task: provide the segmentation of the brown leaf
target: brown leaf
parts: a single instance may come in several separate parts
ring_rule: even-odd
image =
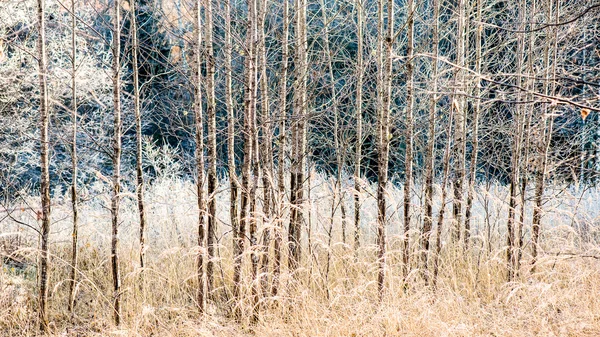
[[[589,109],[583,108],[581,111],[581,116],[584,121],[591,112]]]

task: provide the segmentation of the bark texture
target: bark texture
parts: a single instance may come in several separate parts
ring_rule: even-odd
[[[47,63],[46,40],[45,0],[37,0],[37,16],[39,28],[38,37],[38,44],[37,48],[40,95],[39,115],[40,119],[40,147],[41,151],[40,164],[41,169],[40,188],[42,209],[41,224],[41,248],[40,252],[39,289],[39,318],[40,330],[44,332],[48,332],[47,298],[48,268],[48,244],[50,229],[50,214],[51,210],[49,166],[49,112],[47,78]]]

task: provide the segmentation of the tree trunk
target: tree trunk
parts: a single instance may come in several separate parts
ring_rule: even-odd
[[[336,158],[336,172],[335,189],[332,200],[332,204],[336,206],[336,195],[339,201],[342,219],[342,237],[343,243],[346,243],[346,232],[347,228],[346,213],[346,207],[344,201],[344,194],[342,188],[343,159],[342,152],[343,151],[340,139],[340,132],[338,106],[338,98],[336,84],[333,67],[333,55],[330,47],[329,38],[329,22],[327,14],[329,11],[326,6],[326,2],[322,0],[321,3],[322,10],[321,10],[324,27],[323,30],[323,40],[325,57],[327,61],[327,65],[331,98],[331,104],[334,121],[334,128],[333,133]],[[332,207],[331,222],[333,222],[334,215],[337,206]]]
[[[331,245],[332,241],[333,226],[336,211],[339,205],[341,210],[342,222],[342,237],[343,243],[346,243],[346,210],[344,200],[344,195],[342,189],[342,173],[343,169],[342,146],[340,140],[339,120],[337,91],[333,68],[333,57],[329,41],[329,22],[327,14],[329,11],[324,0],[320,1],[323,25],[323,47],[327,64],[327,71],[329,79],[329,85],[331,97],[331,104],[334,121],[333,135],[336,158],[336,174],[332,199],[330,222],[328,233],[328,247],[327,251],[325,281],[327,288],[327,293],[329,294],[328,282],[332,249]]]
[[[299,267],[301,256],[301,229],[303,221],[304,185],[305,165],[306,115],[307,59],[306,13],[306,5],[305,0],[296,0],[295,4],[296,36],[295,60],[296,68],[296,76],[294,84],[294,115],[296,122],[293,128],[292,137],[292,143],[293,147],[291,171],[291,184],[290,201],[291,205],[289,231],[288,235],[289,239],[289,260],[288,264],[290,271],[294,271]]]
[[[258,55],[260,42],[258,36],[258,32],[259,28],[258,23],[260,19],[258,15],[259,7],[259,0],[254,0],[248,14],[252,16],[252,32],[253,42],[250,46],[253,50],[251,54],[254,71],[253,72],[252,112],[249,129],[253,146],[251,165],[252,165],[250,195],[249,230],[251,257],[251,298],[252,312],[250,317],[251,323],[256,323],[258,319],[258,313],[257,309],[258,299],[258,289],[259,285],[258,276],[258,269],[260,254],[260,248],[258,244],[258,221],[260,217],[257,211],[257,207],[259,180],[260,173],[259,138],[257,123],[257,100],[259,83],[258,82]]]
[[[277,227],[275,232],[274,247],[274,256],[273,283],[271,292],[272,296],[276,296],[279,288],[279,278],[281,267],[281,248],[283,237],[283,226],[285,207],[284,199],[285,197],[285,180],[284,176],[285,172],[286,153],[286,128],[287,106],[287,85],[288,63],[289,50],[288,49],[289,27],[289,0],[283,0],[283,15],[282,50],[281,68],[279,82],[279,120],[278,173],[278,206]]]
[[[543,104],[542,125],[542,137],[541,152],[538,167],[536,173],[536,183],[534,201],[532,232],[532,272],[535,272],[538,255],[542,213],[543,199],[548,161],[548,155],[553,129],[554,117],[552,117],[553,107],[548,107],[548,104]],[[556,65],[558,49],[558,27],[553,27],[553,34],[552,38],[546,37],[546,43],[544,61],[545,74],[544,91],[544,95],[554,94],[556,89]],[[553,7],[553,0],[550,0],[548,6],[548,10],[546,19],[549,23],[552,19]],[[559,20],[560,0],[556,0],[554,11],[556,23]],[[552,66],[550,66],[550,54],[552,42],[553,42],[552,57]],[[552,75],[551,85],[549,85],[549,79]]]
[[[524,131],[523,159],[521,179],[520,200],[520,209],[518,227],[516,238],[517,250],[515,258],[515,271],[518,275],[521,265],[524,236],[523,232],[526,204],[526,192],[528,183],[530,143],[531,141],[530,134],[531,122],[534,111],[533,112],[534,104],[528,102],[523,119],[525,123],[523,127]],[[526,88],[531,92],[536,89],[532,78],[536,78],[533,69],[533,52],[535,45],[535,36],[531,32],[528,37],[529,41],[528,47],[529,53],[527,57],[527,72],[529,75],[526,81]],[[523,9],[530,13],[529,30],[534,28],[533,22],[536,14],[536,1],[532,0],[530,9],[526,8],[527,3],[523,2]],[[533,101],[534,95],[527,94],[527,101]]]
[[[516,112],[513,118],[513,146],[511,156],[510,185],[509,205],[507,225],[507,279],[510,283],[515,274],[517,247],[516,238],[518,226],[516,220],[517,194],[519,187],[519,181],[521,165],[522,144],[524,133],[524,119],[525,113],[519,103],[516,107]],[[525,52],[525,43],[523,34],[519,34],[517,44],[518,44],[516,60],[516,85],[522,87],[523,76],[522,75]],[[519,25],[521,31],[525,28],[525,4],[523,1],[519,7]],[[516,95],[516,102],[522,101],[522,95],[519,91]]]
[[[195,115],[196,159],[197,179],[196,186],[198,210],[198,242],[199,250],[197,262],[197,273],[198,281],[197,302],[200,313],[205,313],[206,293],[206,276],[204,270],[204,258],[206,254],[205,247],[206,231],[205,227],[206,223],[206,201],[204,197],[203,182],[204,184],[204,147],[202,97],[202,73],[201,66],[202,58],[201,54],[202,38],[201,7],[201,0],[197,0],[195,5],[194,30],[195,35],[194,40],[195,45],[194,58],[193,80],[195,93],[194,109]]]
[[[439,5],[438,0],[434,0],[433,7],[434,7],[433,24],[433,43],[432,78],[431,88],[432,92],[430,96],[428,120],[428,137],[425,158],[425,213],[423,227],[421,247],[422,253],[422,267],[424,278],[429,283],[428,268],[428,255],[430,247],[430,241],[433,219],[433,185],[435,165],[435,144],[436,130],[435,126],[436,120],[438,94],[437,96],[439,45]]]
[[[121,155],[121,139],[122,127],[121,114],[120,93],[121,89],[120,78],[120,27],[120,5],[117,0],[114,5],[115,14],[114,18],[113,47],[113,95],[114,113],[113,156],[113,194],[111,202],[112,231],[111,250],[111,260],[113,283],[113,295],[114,321],[117,326],[120,324],[121,315],[120,306],[120,289],[121,283],[119,271],[118,246],[118,235],[120,200],[120,177]]]
[[[385,0],[379,0],[379,7],[378,34],[378,51],[377,49],[378,65],[378,149],[378,183],[377,194],[378,216],[377,244],[378,246],[378,276],[377,280],[379,299],[382,300],[384,289],[385,267],[385,238],[386,214],[386,193],[388,174],[389,145],[391,136],[389,129],[390,117],[392,65],[392,50],[394,34],[393,23],[394,16],[393,1],[387,0],[387,35],[385,39],[385,59],[384,56],[384,33],[383,29],[384,23],[383,9]]]
[[[447,142],[443,159],[443,176],[441,196],[441,201],[437,224],[435,252],[434,267],[432,285],[435,290],[437,284],[440,266],[441,254],[441,248],[442,240],[441,240],[443,225],[445,217],[445,207],[448,191],[448,187],[450,172],[450,159],[451,155],[450,153],[452,146],[452,128],[455,109],[451,107],[449,110],[449,116],[447,128]]]
[[[238,233],[237,244],[239,247],[240,255],[235,257],[234,274],[234,285],[235,289],[234,293],[239,302],[241,299],[241,285],[240,281],[246,232],[246,228],[252,225],[251,215],[253,199],[252,188],[252,167],[254,156],[254,151],[255,139],[253,125],[256,104],[255,99],[256,86],[254,45],[256,32],[255,17],[255,0],[247,0],[248,16],[245,52],[246,56],[245,61],[245,79],[244,118],[244,158],[242,170],[241,202],[240,225]],[[236,308],[236,319],[241,319],[241,309],[238,304]]]
[[[406,133],[405,140],[406,144],[405,163],[404,204],[404,222],[403,255],[403,275],[406,281],[410,268],[410,257],[409,236],[411,216],[411,197],[413,166],[413,124],[414,94],[413,74],[414,68],[413,62],[414,52],[414,7],[413,0],[408,0],[407,6],[408,16],[408,34],[407,57],[406,70],[407,68],[407,97],[406,120]]]
[[[234,260],[243,253],[243,241],[240,242],[238,211],[238,199],[239,183],[237,178],[235,158],[235,116],[232,86],[232,49],[231,22],[231,5],[230,0],[225,0],[225,44],[224,48],[225,52],[225,76],[226,86],[225,90],[228,125],[227,133],[228,141],[228,170],[230,186],[230,215],[233,237],[233,250]],[[234,261],[234,268],[238,273],[239,278],[239,269]],[[239,279],[234,285],[238,283]]]
[[[75,286],[77,278],[78,254],[78,203],[77,180],[78,172],[77,161],[77,120],[78,116],[77,109],[77,97],[76,74],[77,70],[76,57],[77,50],[76,37],[76,29],[75,0],[71,0],[71,13],[72,17],[71,28],[72,32],[71,69],[72,118],[73,127],[72,132],[71,155],[72,172],[71,189],[71,203],[73,214],[72,249],[69,284],[69,290],[68,309],[69,313],[73,314],[75,303],[74,294],[75,296]]]
[[[470,163],[469,174],[468,190],[465,213],[465,224],[464,247],[468,249],[471,233],[472,207],[475,191],[475,186],[477,169],[478,151],[478,145],[479,119],[481,103],[481,79],[478,77],[481,72],[482,42],[482,33],[483,29],[482,20],[482,5],[481,0],[477,0],[477,21],[478,21],[475,39],[476,58],[475,63],[475,87],[475,102],[473,110],[473,120],[471,159]]]
[[[356,111],[355,115],[356,123],[355,160],[354,167],[354,225],[355,229],[354,236],[354,249],[357,258],[358,250],[360,246],[360,232],[361,210],[361,168],[363,135],[362,134],[362,127],[363,75],[364,70],[363,51],[363,36],[364,32],[363,14],[364,16],[363,0],[356,0],[357,20],[357,67],[356,74],[357,78],[356,91]]]
[[[216,125],[216,110],[215,87],[215,60],[213,48],[213,17],[212,0],[205,0],[205,6],[204,10],[205,18],[205,54],[206,76],[205,80],[207,101],[206,106],[208,129],[208,189],[207,193],[208,199],[208,204],[207,245],[207,264],[206,268],[207,286],[207,293],[209,296],[213,289],[213,262],[215,247],[214,243],[216,226],[216,194],[218,185],[216,168],[217,164]]]
[[[462,223],[463,193],[463,188],[465,175],[466,133],[466,121],[463,103],[464,100],[463,95],[460,91],[464,90],[464,84],[462,67],[465,65],[465,37],[464,31],[465,9],[465,0],[458,0],[457,19],[458,23],[456,41],[456,63],[459,67],[455,69],[454,85],[452,99],[452,107],[456,112],[455,125],[455,155],[453,188],[454,190],[453,213],[454,224],[452,232],[452,242],[457,243],[459,242]]]
[[[271,241],[271,230],[273,194],[273,181],[272,177],[273,167],[272,140],[272,130],[267,69],[267,58],[265,24],[268,0],[260,0],[258,6],[258,18],[259,22],[258,33],[258,52],[260,79],[260,114],[259,118],[260,124],[260,130],[259,141],[260,153],[259,158],[261,166],[263,195],[263,225],[261,251],[260,282],[261,293],[266,294],[268,285],[269,248]]]
[[[138,211],[140,222],[139,243],[140,241],[140,267],[144,269],[145,245],[145,239],[146,217],[144,199],[144,183],[142,163],[143,162],[142,133],[141,111],[139,85],[139,71],[138,64],[139,42],[137,34],[136,5],[136,0],[130,2],[132,40],[133,46],[132,50],[133,68],[134,112],[136,127],[136,167],[137,187],[136,185]]]
[[[38,64],[40,91],[40,141],[41,155],[40,159],[41,173],[40,181],[41,181],[40,189],[42,209],[40,271],[39,278],[40,282],[39,295],[39,308],[40,330],[43,332],[48,332],[47,298],[48,260],[48,240],[50,229],[50,206],[51,202],[50,197],[49,156],[49,110],[47,80],[47,63],[45,31],[45,0],[37,0],[37,15],[39,28],[38,39]]]
[[[260,248],[258,244],[258,221],[260,217],[257,211],[258,189],[259,185],[260,167],[259,144],[257,124],[257,104],[258,70],[257,72],[258,64],[255,63],[254,90],[253,95],[254,99],[251,129],[252,139],[254,143],[252,157],[253,155],[252,168],[252,177],[250,197],[250,217],[249,230],[251,253],[251,301],[252,306],[251,323],[256,323],[258,319],[258,296],[260,283],[258,279],[258,270],[260,258]],[[255,22],[255,39],[257,36],[257,23],[258,19],[257,12],[256,3],[254,3],[253,21]],[[256,39],[252,45],[254,49],[259,42]],[[254,62],[256,62],[257,49],[255,49],[254,56]]]

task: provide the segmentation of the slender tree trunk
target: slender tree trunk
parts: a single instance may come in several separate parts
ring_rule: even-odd
[[[522,144],[524,133],[524,120],[525,112],[520,104],[516,106],[516,112],[513,118],[513,146],[511,156],[510,185],[509,187],[510,193],[507,226],[507,280],[511,281],[516,273],[515,266],[517,250],[516,236],[518,233],[518,224],[516,220],[517,194],[519,187],[519,181],[521,165]],[[516,61],[516,70],[517,74],[516,81],[516,85],[522,87],[523,76],[522,75],[525,50],[525,40],[523,34],[519,34]],[[525,2],[521,2],[519,9],[519,26],[521,31],[526,27],[524,23],[526,6]],[[516,96],[516,100],[519,101],[523,98],[520,91]]]
[[[452,128],[455,109],[451,107],[449,110],[449,116],[447,128],[447,142],[443,159],[443,176],[441,196],[441,201],[437,224],[434,266],[432,285],[434,289],[437,288],[438,277],[440,268],[442,242],[441,238],[442,234],[443,225],[445,217],[445,212],[450,172],[450,159],[451,155],[450,153],[452,146]]]
[[[47,80],[47,63],[45,31],[45,0],[37,0],[37,13],[39,29],[38,36],[38,64],[40,91],[40,121],[41,175],[40,179],[41,183],[40,188],[42,209],[41,240],[40,272],[39,277],[40,282],[39,293],[39,317],[40,331],[48,332],[47,298],[48,260],[48,240],[50,229],[50,189],[49,166],[49,110]]]
[[[554,117],[549,116],[552,112],[553,108],[544,103],[541,125],[542,123],[542,140],[540,157],[535,179],[536,179],[533,216],[532,233],[532,272],[535,272],[536,263],[538,258],[539,242],[542,215],[543,211],[543,199],[548,162],[548,155],[553,129]],[[546,37],[546,43],[544,59],[545,76],[544,91],[545,95],[554,94],[556,89],[556,64],[558,49],[558,28],[554,26],[552,38]],[[554,0],[549,0],[546,21],[552,22],[553,4]],[[556,0],[555,9],[554,7],[555,20],[559,20],[560,0]],[[550,55],[552,43],[553,47],[552,66],[550,66]],[[552,84],[549,84],[550,80]]]
[[[433,7],[434,12],[433,19],[433,37],[432,46],[433,50],[432,71],[432,82],[431,87],[432,93],[430,96],[428,120],[428,136],[425,160],[425,213],[423,227],[421,247],[422,253],[422,268],[426,282],[429,282],[428,269],[428,257],[430,246],[430,241],[433,219],[433,185],[435,165],[435,155],[434,157],[436,130],[435,126],[436,120],[438,94],[437,96],[439,45],[439,4],[438,0],[434,0]]]
[[[454,145],[460,147],[461,139],[459,135],[453,138],[452,133],[458,134],[464,125],[458,121],[454,122],[455,114],[461,115],[460,107],[456,97],[456,92],[458,88],[458,84],[463,82],[459,79],[460,73],[458,69],[454,79],[455,84],[452,103],[449,109],[449,115],[447,127],[447,142],[443,159],[443,172],[441,198],[440,210],[438,216],[436,233],[435,256],[433,269],[432,284],[433,288],[437,289],[438,278],[441,260],[442,238],[442,231],[445,218],[446,202],[448,195],[448,187],[450,176],[451,164],[450,166],[451,150],[453,149],[453,139],[458,143]],[[457,178],[454,182],[455,200],[453,204],[454,221],[456,222],[451,230],[450,236],[454,238],[454,242],[458,242],[461,210],[460,208],[462,197],[462,178]],[[463,0],[459,0],[458,26],[457,51],[458,64],[462,65],[462,56],[463,52],[462,43],[462,18]],[[436,0],[436,9],[437,13],[436,18],[439,18],[439,4]],[[459,162],[458,172],[457,175],[460,175],[461,166]],[[459,153],[459,160],[464,157]],[[461,189],[460,193],[457,193],[457,188]],[[438,23],[436,19],[436,28],[438,27]]]
[[[206,229],[206,201],[204,197],[203,182],[204,184],[204,145],[203,122],[202,97],[202,72],[201,68],[202,58],[201,54],[202,38],[201,7],[201,0],[197,0],[195,4],[194,31],[194,35],[195,48],[193,76],[195,95],[194,107],[195,115],[196,159],[197,179],[196,188],[199,213],[198,224],[198,240],[199,252],[197,262],[197,271],[198,283],[197,300],[199,311],[205,313],[206,297],[206,275],[204,270]]]
[[[243,251],[243,241],[238,240],[245,234],[240,234],[238,214],[238,197],[239,185],[236,172],[235,153],[235,117],[232,86],[232,47],[231,24],[231,5],[230,0],[225,0],[225,63],[225,76],[226,86],[225,90],[228,125],[227,133],[228,141],[228,171],[230,183],[230,217],[233,235],[234,270],[237,274],[237,281],[234,282],[234,287],[239,281],[239,274],[240,270],[237,262]],[[236,279],[236,274],[233,278]]]
[[[472,208],[475,191],[475,186],[477,169],[478,151],[478,147],[479,143],[478,139],[479,125],[479,119],[481,103],[481,81],[479,77],[476,77],[474,87],[475,85],[475,102],[473,110],[473,120],[471,159],[470,163],[468,189],[465,214],[465,224],[464,247],[468,248],[471,235]],[[475,71],[477,76],[481,73],[482,41],[482,33],[483,29],[482,20],[482,5],[481,0],[477,0],[477,21],[478,21],[475,39],[476,58],[475,63]]]
[[[404,204],[404,222],[403,255],[403,264],[404,278],[406,279],[410,270],[410,255],[409,238],[411,215],[411,197],[413,166],[413,142],[414,132],[413,127],[414,89],[413,77],[414,67],[413,63],[414,51],[414,7],[413,0],[408,0],[407,6],[408,16],[408,34],[407,57],[406,70],[407,68],[407,97],[406,120],[406,133],[405,140],[406,144],[405,163]]]
[[[255,95],[256,86],[254,46],[256,30],[255,21],[255,0],[247,0],[248,16],[245,52],[246,56],[245,61],[245,87],[244,110],[244,158],[242,170],[241,202],[240,225],[238,233],[238,244],[241,254],[235,257],[234,274],[234,285],[235,289],[234,293],[240,302],[241,298],[241,285],[240,281],[244,247],[245,243],[246,227],[252,224],[251,215],[253,199],[252,188],[252,167],[254,156],[254,146],[255,140],[253,128],[253,124],[255,107]],[[241,308],[238,306],[236,310],[236,318],[241,319]]]
[[[142,132],[141,111],[139,85],[139,68],[138,64],[139,42],[137,32],[136,3],[137,0],[130,1],[131,25],[133,47],[132,50],[133,68],[134,112],[136,127],[136,167],[137,187],[136,185],[138,211],[140,222],[140,230],[139,234],[140,250],[139,256],[141,269],[145,267],[144,259],[145,255],[145,239],[146,217],[144,199],[144,183],[142,163],[143,163]]]
[[[329,275],[331,262],[333,231],[334,218],[335,212],[337,205],[335,201],[336,197],[337,181],[334,182],[332,197],[331,212],[329,226],[327,232],[328,237],[327,242],[327,247],[326,266],[324,278],[324,282],[326,293],[327,299],[330,300],[329,281]],[[312,257],[312,244],[311,239],[312,225],[313,224],[309,223],[309,229],[308,233],[309,239],[309,257]],[[308,188],[309,199],[310,201],[311,187],[311,182],[309,177]],[[312,202],[308,209],[312,209]]]
[[[294,84],[294,115],[296,120],[292,134],[293,154],[292,152],[291,183],[291,192],[290,201],[291,205],[289,231],[289,260],[288,265],[291,271],[295,271],[299,267],[301,256],[301,229],[303,221],[304,186],[305,164],[306,114],[306,99],[307,95],[306,90],[307,84],[306,80],[307,70],[307,47],[306,24],[306,5],[305,0],[296,0],[295,4],[296,20],[296,52],[295,54],[296,76]]]
[[[113,58],[113,88],[114,120],[113,149],[113,194],[111,202],[112,231],[111,250],[111,260],[113,283],[113,297],[114,321],[117,326],[120,324],[121,316],[120,303],[121,289],[120,291],[121,283],[119,269],[118,246],[118,234],[120,203],[120,177],[121,155],[121,136],[122,130],[121,111],[120,94],[121,90],[120,77],[120,41],[121,37],[120,32],[121,27],[120,20],[120,5],[117,0],[114,5]]]
[[[308,215],[306,220],[307,230],[307,246],[308,250],[307,254],[309,265],[309,269],[312,273],[314,262],[316,257],[314,253],[313,230],[313,215],[314,205],[312,197],[313,186],[312,182],[312,178],[313,168],[310,164],[307,169],[306,182],[306,199],[308,203]]]
[[[526,204],[526,193],[528,182],[530,144],[531,140],[530,136],[531,122],[534,111],[533,110],[534,106],[533,103],[528,103],[524,112],[523,120],[525,123],[523,127],[524,131],[523,159],[521,179],[520,198],[520,209],[518,227],[516,238],[517,250],[515,258],[515,271],[518,275],[520,271],[523,247],[524,241],[523,232]],[[528,37],[529,39],[527,61],[527,72],[529,76],[526,80],[526,87],[531,91],[536,90],[532,78],[536,78],[533,69],[533,52],[535,45],[535,35],[530,33]],[[530,30],[534,28],[533,21],[535,18],[537,9],[535,0],[531,0],[531,8],[526,8],[527,3],[525,1],[522,8],[530,14],[529,26]],[[527,98],[528,101],[533,101],[534,96],[528,93]]]
[[[253,102],[254,107],[251,122],[251,132],[253,144],[252,163],[252,179],[250,191],[250,209],[249,230],[251,254],[251,305],[252,303],[251,323],[256,323],[258,319],[258,297],[259,289],[258,271],[260,256],[260,248],[258,244],[258,221],[260,217],[257,211],[257,205],[260,169],[259,146],[257,124],[257,90],[258,84],[257,77],[258,73],[257,70],[258,66],[255,62],[255,70],[253,79],[254,83]],[[258,2],[255,2],[253,11],[254,31],[255,41],[252,45],[252,48],[255,48],[253,62],[257,61],[256,55],[258,51],[256,47],[258,41],[256,40],[257,24],[258,19],[256,6]]]
[[[346,244],[346,232],[347,228],[346,217],[346,210],[342,188],[342,175],[343,167],[342,146],[340,140],[340,132],[338,106],[338,100],[336,84],[333,68],[333,55],[330,47],[329,38],[329,22],[327,14],[329,10],[325,1],[321,0],[321,8],[322,18],[324,26],[323,31],[323,40],[325,57],[327,61],[327,65],[331,98],[331,104],[334,121],[334,128],[333,133],[336,156],[336,175],[335,186],[332,201],[331,225],[333,222],[337,207],[336,196],[340,199],[339,203],[341,211],[342,221],[342,240]]]
[[[513,277],[513,252],[515,244],[514,241],[515,229],[514,231],[515,223],[516,192],[517,188],[515,174],[511,172],[511,181],[509,189],[510,191],[509,210],[507,226],[507,269],[508,271],[507,276],[507,280],[511,281]],[[512,165],[512,170],[516,170],[515,164]],[[517,155],[517,154],[513,152],[513,157]],[[513,158],[513,161],[516,161],[516,158]]]
[[[464,31],[465,9],[465,0],[458,0],[457,16],[458,24],[456,34],[456,62],[459,67],[456,71],[453,90],[452,107],[456,112],[455,125],[455,155],[453,187],[454,191],[453,212],[454,225],[452,232],[452,242],[458,243],[460,238],[460,232],[462,224],[463,194],[463,188],[465,175],[466,133],[466,121],[463,102],[464,100],[462,93],[464,87],[463,72],[461,68],[465,66],[465,35]]]
[[[249,10],[249,15],[251,15],[253,24],[252,29],[253,42],[250,46],[253,50],[251,54],[254,71],[252,81],[253,81],[252,104],[253,108],[250,123],[250,127],[251,141],[253,142],[252,161],[252,171],[251,175],[252,179],[250,191],[250,208],[249,231],[251,254],[251,305],[252,303],[251,323],[256,323],[258,319],[258,295],[259,289],[258,271],[260,256],[260,248],[258,242],[258,221],[260,217],[257,211],[258,192],[260,172],[260,160],[259,135],[257,125],[257,118],[258,106],[257,101],[259,85],[258,80],[259,65],[258,58],[260,44],[258,31],[259,29],[259,0],[254,0]]]
[[[356,74],[357,78],[356,91],[356,114],[355,112],[356,126],[355,159],[354,165],[354,225],[355,229],[354,236],[354,249],[357,258],[358,250],[360,246],[360,232],[361,210],[361,168],[363,135],[362,134],[362,118],[363,84],[364,61],[363,60],[363,40],[364,36],[363,19],[364,11],[363,4],[363,0],[356,0],[357,20],[357,38],[358,42],[357,51],[357,67]]]
[[[260,153],[259,158],[262,170],[263,198],[263,226],[261,250],[260,282],[261,292],[266,295],[268,283],[269,248],[271,241],[271,231],[273,192],[273,181],[272,177],[273,169],[272,138],[272,130],[267,69],[267,58],[265,24],[268,5],[268,0],[260,0],[258,6],[258,18],[259,22],[258,33],[258,52],[260,79],[260,114],[259,118],[260,124],[260,130],[259,141]]]
[[[278,216],[277,227],[275,232],[274,249],[274,257],[273,284],[271,292],[272,296],[277,296],[279,287],[279,279],[281,267],[281,248],[283,237],[283,226],[285,207],[284,199],[285,197],[285,180],[284,176],[285,172],[286,153],[286,128],[287,106],[287,85],[288,63],[289,50],[288,49],[289,27],[289,19],[288,15],[289,9],[289,0],[283,0],[283,6],[282,53],[281,68],[279,82],[279,143],[278,149],[279,153],[278,164]]]
[[[77,181],[78,172],[77,161],[77,120],[78,116],[77,111],[77,96],[76,75],[77,71],[76,56],[77,51],[76,36],[76,29],[75,0],[71,0],[71,11],[72,17],[71,28],[72,32],[71,69],[72,123],[73,121],[71,151],[72,177],[71,184],[71,203],[73,214],[72,249],[69,284],[69,288],[68,311],[73,314],[75,303],[74,294],[75,296],[75,287],[77,275],[78,257],[78,204]]]
[[[523,164],[521,177],[520,198],[520,206],[518,228],[516,235],[516,250],[515,261],[514,263],[516,276],[518,276],[520,270],[524,241],[523,232],[525,213],[526,205],[527,201],[526,197],[526,193],[528,182],[528,174],[529,146],[530,140],[528,135],[530,127],[530,117],[527,117],[527,121],[525,127],[525,137],[523,149]],[[527,116],[531,116],[532,111],[530,111]]]
[[[389,145],[391,136],[389,129],[390,118],[392,65],[392,52],[394,32],[393,25],[394,14],[393,1],[387,0],[387,35],[385,38],[385,58],[384,55],[384,33],[383,29],[384,23],[383,9],[385,0],[379,0],[379,7],[378,34],[378,48],[377,52],[378,62],[378,138],[378,186],[377,193],[378,215],[377,246],[378,244],[378,276],[377,280],[378,290],[380,300],[382,299],[384,291],[385,265],[385,237],[386,215],[386,193],[388,174]]]
[[[216,194],[218,185],[216,168],[217,164],[216,125],[215,73],[215,60],[213,48],[213,15],[212,0],[204,0],[205,6],[204,10],[205,18],[205,50],[206,78],[205,76],[207,102],[206,109],[208,128],[208,192],[207,190],[208,202],[207,245],[207,259],[206,268],[207,286],[208,296],[212,292],[214,279],[213,274],[214,265],[213,261],[215,248],[216,213]]]
[[[327,251],[325,281],[329,297],[329,291],[328,284],[332,247],[331,248],[334,221],[336,211],[339,205],[341,209],[342,223],[342,237],[343,243],[346,243],[346,210],[344,202],[344,197],[342,189],[342,172],[343,168],[342,147],[340,140],[339,119],[337,101],[337,92],[336,83],[333,70],[333,57],[329,41],[329,22],[327,14],[329,10],[325,1],[321,0],[321,10],[323,25],[323,47],[327,64],[327,71],[329,79],[329,85],[331,97],[331,104],[334,121],[334,125],[333,134],[336,157],[336,174],[332,196],[332,200],[330,221],[328,233],[328,249]]]

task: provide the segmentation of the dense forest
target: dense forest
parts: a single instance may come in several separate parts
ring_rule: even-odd
[[[488,335],[561,334],[600,334],[600,301],[592,300],[600,282],[597,246],[600,113],[600,2],[578,0],[9,0],[0,3],[0,266],[0,326],[3,335],[104,335],[112,333],[135,336],[168,335],[414,335],[425,325],[424,335]],[[539,322],[555,321],[549,331]]]

